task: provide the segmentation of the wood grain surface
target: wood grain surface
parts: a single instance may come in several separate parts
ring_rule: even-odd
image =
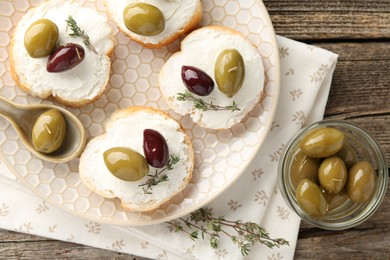
[[[286,0],[263,0],[270,14],[277,34],[324,48],[340,55],[334,75],[329,98],[324,117],[343,119],[354,122],[363,127],[376,138],[383,150],[388,164],[390,165],[390,0],[300,0],[296,1]],[[390,187],[382,205],[373,217],[358,227],[343,231],[328,231],[315,228],[305,223],[301,224],[295,256],[295,259],[390,259]],[[136,259],[131,256],[85,246],[2,230],[0,230],[0,259]]]

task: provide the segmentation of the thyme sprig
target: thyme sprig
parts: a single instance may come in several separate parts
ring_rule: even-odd
[[[216,105],[211,102],[209,103],[199,98],[194,97],[190,92],[186,91],[183,93],[177,93],[176,99],[179,101],[191,101],[194,103],[194,107],[197,109],[204,111],[211,110],[219,110],[232,111],[230,112],[236,111],[241,109],[237,107],[237,103],[233,100],[232,105],[228,106],[224,106]]]
[[[96,54],[98,54],[96,50],[91,43],[89,37],[85,32],[86,31],[82,30],[81,29],[77,24],[77,23],[72,16],[69,15],[67,20],[66,21],[67,25],[69,26],[72,31],[73,32],[68,34],[71,36],[78,36],[82,38],[85,45],[85,46]]]
[[[178,163],[180,160],[180,156],[172,154],[171,154],[170,158],[169,158],[166,166],[160,170],[156,170],[154,174],[148,174],[149,179],[145,182],[139,185],[137,185],[143,188],[144,194],[152,194],[151,189],[152,191],[152,187],[157,185],[162,182],[167,181],[168,181],[168,177],[166,174],[162,174],[167,170],[172,170],[174,165]]]
[[[206,235],[209,237],[210,246],[213,248],[218,248],[220,235],[224,235],[230,237],[233,243],[237,245],[240,250],[242,255],[245,256],[249,254],[251,248],[255,243],[259,243],[271,248],[284,246],[288,246],[289,242],[282,238],[271,238],[264,228],[256,223],[250,222],[243,222],[239,220],[235,221],[227,220],[223,216],[213,217],[211,208],[201,208],[191,213],[189,218],[180,218],[175,221],[169,221],[168,224],[174,228],[176,232],[181,231],[189,235],[192,240],[199,239],[199,232],[202,239],[204,239]],[[232,235],[226,230],[231,229],[237,233]]]

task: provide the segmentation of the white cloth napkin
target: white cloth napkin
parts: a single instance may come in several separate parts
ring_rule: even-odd
[[[291,245],[272,249],[262,245],[254,245],[246,259],[293,259],[300,220],[285,204],[277,185],[277,166],[284,146],[294,133],[304,125],[322,119],[329,91],[332,76],[337,60],[337,55],[326,50],[300,43],[281,37],[277,37],[281,61],[281,86],[279,103],[272,127],[265,142],[251,164],[235,184],[207,206],[212,209],[215,216],[223,215],[227,219],[257,222],[266,229],[272,238],[281,237],[287,239]],[[0,228],[33,234],[60,240],[68,241],[105,249],[117,251],[154,259],[242,259],[241,251],[229,239],[221,236],[219,248],[213,250],[209,245],[208,239],[192,241],[185,233],[171,231],[166,223],[143,227],[122,227],[92,222],[67,213],[46,203],[19,184],[3,163],[0,162]]]

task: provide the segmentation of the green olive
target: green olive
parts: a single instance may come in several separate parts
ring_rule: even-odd
[[[328,210],[330,211],[337,208],[345,203],[349,200],[349,197],[347,192],[346,189],[343,189],[343,190],[336,194],[334,193],[327,193],[326,191],[325,196],[326,200],[329,206]]]
[[[59,36],[58,29],[57,25],[51,21],[47,19],[40,19],[31,24],[29,28],[26,31],[24,39],[24,45],[27,51],[31,57],[36,58],[44,57],[50,55],[56,46],[57,41]]]
[[[346,183],[347,179],[347,170],[344,162],[338,156],[332,156],[334,157],[329,157],[324,160],[321,164],[318,173],[320,183],[323,188],[330,193],[339,193],[344,187]]]
[[[296,198],[299,205],[302,209],[304,211],[309,215],[315,217],[320,217],[325,215],[327,211],[328,205],[323,194],[322,194],[321,190],[318,185],[307,179],[303,179],[299,184],[296,191]]]
[[[376,176],[374,168],[370,162],[366,161],[360,161],[353,166],[349,171],[347,187],[348,194],[352,201],[360,203],[369,200],[373,193],[375,188],[376,182]]]
[[[230,98],[234,96],[238,92],[242,86],[244,80],[245,74],[245,67],[243,58],[239,52],[235,49],[226,49],[219,54],[215,63],[214,68],[215,79],[217,83],[219,90],[223,93]]]
[[[154,6],[146,3],[134,3],[126,6],[123,12],[123,20],[126,27],[131,31],[139,35],[148,36],[152,36],[157,35],[163,31],[165,27],[165,19],[163,14],[161,10]]]
[[[293,161],[291,167],[291,179],[294,186],[296,188],[300,181],[304,179],[308,179],[315,183],[318,183],[318,170],[320,166],[318,159],[312,158],[304,154],[301,150],[294,156]]]
[[[343,160],[348,170],[349,169],[354,165],[354,164],[358,162],[358,157],[355,151],[350,144],[346,143],[345,143],[343,147],[340,151],[336,153],[336,157],[337,156]]]
[[[64,141],[66,134],[66,123],[65,119],[59,110],[52,109],[43,113],[38,117],[33,126],[32,131],[32,142],[35,149],[40,152],[45,153],[51,153],[57,150],[61,146]]]
[[[305,134],[302,139],[300,143],[300,147],[306,155],[316,158],[322,158],[331,156],[337,153],[343,146],[345,141],[345,137],[344,133],[339,130],[335,128],[329,127],[323,127],[314,129]]]
[[[122,180],[127,181],[135,181],[139,180],[145,176],[149,171],[149,166],[144,156],[134,150],[129,148],[119,147],[116,147],[106,150],[103,154],[104,161],[109,171],[116,177]]]

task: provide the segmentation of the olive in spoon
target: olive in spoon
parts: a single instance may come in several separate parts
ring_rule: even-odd
[[[57,163],[62,163],[67,162],[80,155],[84,148],[86,143],[86,136],[84,127],[77,117],[67,110],[57,106],[45,104],[25,105],[14,103],[0,96],[0,115],[9,121],[14,128],[24,144],[31,152],[41,159],[47,161]],[[32,132],[34,124],[41,114],[52,109],[54,109],[60,112],[64,118],[66,123],[66,134],[63,142],[58,149],[51,153],[46,153],[40,152],[34,148],[32,137]]]

